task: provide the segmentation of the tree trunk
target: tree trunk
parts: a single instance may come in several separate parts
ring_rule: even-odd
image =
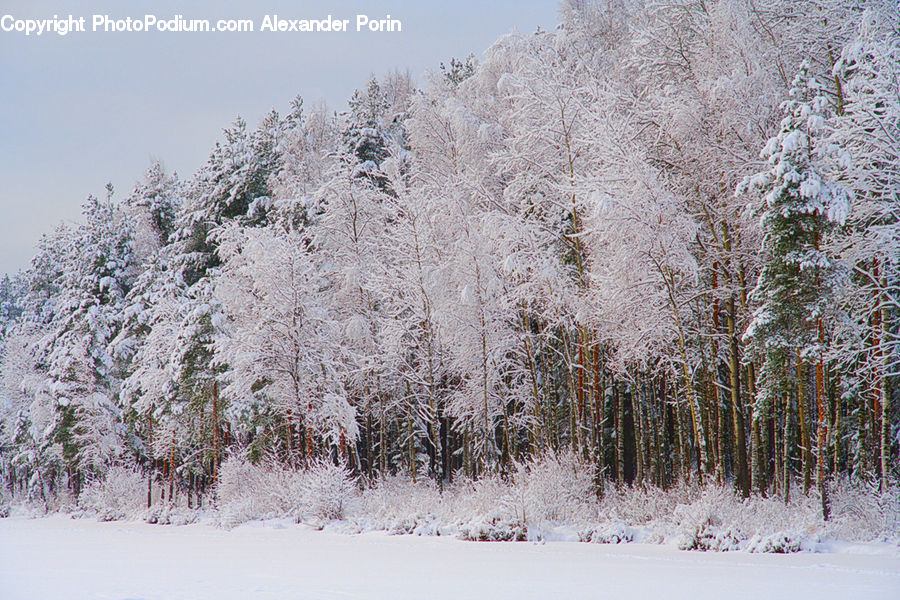
[[[792,438],[791,415],[791,398],[790,393],[785,393],[785,400],[783,438],[783,485],[782,483],[785,504],[789,504],[790,498],[791,466],[791,442]]]
[[[634,485],[638,486],[643,483],[644,472],[643,465],[644,460],[643,445],[643,439],[644,435],[642,419],[641,396],[641,387],[639,384],[639,375],[635,373],[631,396],[633,429],[633,433],[635,441],[635,455],[634,459],[635,467]]]
[[[862,393],[857,399],[858,404],[857,409],[857,446],[856,450],[855,475],[858,477],[864,477],[868,470],[869,463],[868,456],[867,429],[867,405],[866,394]]]
[[[820,358],[816,366],[816,380],[817,414],[818,425],[817,430],[817,486],[820,494],[822,505],[823,519],[827,521],[831,515],[826,482],[826,466],[827,460],[826,447],[827,425],[826,420],[824,382],[824,367],[822,358]]]
[[[152,482],[154,475],[153,442],[153,421],[152,406],[151,409],[148,420],[148,448],[149,460],[147,494],[147,509],[151,508],[152,502]]]
[[[841,451],[842,433],[844,425],[842,421],[843,401],[840,391],[840,380],[832,382],[830,389],[834,396],[834,413],[832,433],[833,439],[833,443],[832,472],[836,474],[840,471],[841,465]]]
[[[379,437],[379,474],[382,478],[387,475],[386,433],[386,417],[384,405],[385,403],[383,398],[379,395],[380,414]]]
[[[537,454],[541,454],[545,446],[542,434],[542,429],[546,425],[540,417],[539,410],[541,399],[539,388],[539,379],[537,371],[537,367],[529,337],[528,319],[523,309],[520,316],[520,322],[523,338],[523,342],[529,375],[529,381],[531,385],[531,392],[533,396],[533,402],[536,420],[530,429],[532,444],[532,452],[534,453],[537,448]]]
[[[886,494],[890,482],[891,468],[891,455],[890,446],[891,392],[890,381],[888,377],[889,369],[890,354],[881,347],[880,351],[881,359],[881,378],[880,382],[881,400],[881,429],[880,433],[881,463],[881,492]],[[887,325],[889,318],[887,303],[883,303],[880,310],[880,318],[881,338],[883,344],[888,334]],[[882,288],[887,289],[887,281],[885,276],[882,280]]]
[[[725,426],[720,395],[716,385],[718,381],[718,370],[719,348],[717,336],[721,333],[720,307],[718,299],[713,296],[712,301],[713,308],[712,315],[713,326],[712,347],[712,354],[709,385],[710,389],[710,402],[714,403],[716,422],[715,448],[716,452],[716,478],[719,485],[725,482]],[[718,285],[718,273],[719,263],[714,261],[712,273],[712,284],[713,294],[717,293]]]
[[[725,449],[724,420],[719,394],[716,384],[716,378],[715,367],[708,372],[707,387],[707,403],[714,408],[715,427],[714,428],[714,451],[715,474],[717,483],[723,484],[725,480],[725,459],[726,453]]]
[[[595,342],[593,349],[593,407],[594,413],[593,426],[595,439],[594,446],[595,461],[598,469],[602,474],[604,458],[604,444],[603,435],[605,392],[605,386],[602,377],[600,362],[600,348],[599,344]]]
[[[743,497],[748,498],[750,490],[750,483],[747,473],[747,457],[743,411],[741,403],[740,368],[740,361],[738,343],[735,328],[735,300],[733,294],[729,299],[726,319],[729,338],[729,367],[732,415],[733,425],[734,455],[736,478]],[[758,421],[754,410],[753,425],[758,430]],[[756,445],[756,437],[753,444]],[[757,481],[757,486],[761,482]]]
[[[773,429],[772,433],[773,443],[771,455],[772,455],[774,466],[774,471],[772,475],[772,494],[776,496],[781,496],[781,486],[783,482],[783,471],[784,467],[782,450],[783,446],[783,441],[782,436],[784,432],[779,416],[784,414],[784,406],[787,401],[786,394],[782,393],[778,397],[781,401],[776,403],[772,416]]]
[[[218,481],[218,470],[220,459],[220,446],[218,412],[218,388],[217,381],[213,379],[212,398],[212,409],[213,431],[214,452],[213,457],[213,482],[215,486]]]
[[[797,360],[798,390],[797,399],[797,417],[800,425],[801,443],[802,468],[803,472],[803,492],[807,495],[811,482],[811,451],[810,436],[808,418],[806,413],[807,405],[805,389],[806,377],[806,364],[801,360],[799,351],[797,351]]]
[[[614,381],[614,399],[616,407],[616,481],[618,486],[623,486],[625,482],[625,451],[624,428],[624,400],[618,384]]]
[[[653,432],[652,445],[653,443],[651,469],[654,484],[663,489],[666,485],[663,477],[663,466],[660,428],[664,423],[664,407],[661,403],[661,399],[658,397],[656,388],[651,377],[651,397],[653,409],[652,416],[653,414],[652,425]]]
[[[706,438],[701,419],[701,409],[693,387],[692,379],[687,357],[686,344],[680,317],[676,308],[675,314],[678,331],[678,341],[682,366],[686,399],[688,403],[693,429],[694,441],[698,447],[698,475],[700,483],[703,484],[703,469],[708,463],[707,455]],[[671,302],[674,304],[674,297]]]
[[[417,479],[417,469],[415,453],[415,449],[414,428],[411,416],[407,416],[408,440],[408,466],[413,482],[416,483]]]
[[[584,397],[585,389],[585,374],[586,370],[585,353],[586,334],[583,327],[578,327],[577,346],[578,351],[576,401],[576,416],[574,423],[576,428],[575,437],[577,444],[577,450],[579,454],[583,453],[585,445],[583,440],[584,426],[584,411],[585,401]]]
[[[169,461],[169,488],[168,497],[170,505],[174,505],[174,466],[175,444],[175,439],[173,434],[170,450]]]
[[[674,409],[676,420],[676,429],[677,433],[676,438],[677,450],[677,454],[679,465],[679,475],[687,481],[691,480],[691,469],[690,465],[691,457],[691,453],[687,438],[688,436],[686,432],[684,413],[681,402],[676,399]]]

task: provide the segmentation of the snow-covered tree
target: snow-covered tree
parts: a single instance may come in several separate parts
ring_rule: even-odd
[[[777,135],[771,139],[761,153],[771,168],[745,183],[762,191],[763,197],[758,212],[763,233],[763,266],[753,296],[758,305],[746,334],[753,348],[763,359],[754,407],[754,419],[761,419],[770,408],[773,401],[787,390],[787,365],[798,356],[798,376],[802,378],[802,362],[816,362],[816,389],[818,444],[818,483],[823,495],[823,510],[828,518],[824,489],[824,464],[825,410],[823,360],[827,345],[826,326],[833,319],[832,310],[842,268],[825,250],[826,239],[835,225],[843,225],[850,208],[850,194],[842,184],[825,179],[818,164],[822,159],[821,133],[824,126],[826,102],[815,80],[810,78],[806,67],[802,66],[792,89],[793,98],[785,103],[786,116]],[[800,397],[797,402],[804,405],[807,399]]]
[[[270,429],[283,423],[287,449],[291,462],[302,455],[304,464],[315,457],[317,447],[322,441],[343,450],[357,438],[356,410],[349,404],[343,384],[340,337],[341,329],[321,302],[329,284],[298,232],[279,233],[269,228],[230,228],[222,232],[220,251],[225,262],[216,282],[216,294],[223,299],[226,317],[214,344],[217,362],[227,368],[223,376],[228,385],[222,391],[229,400],[228,417],[237,427],[250,425],[252,438],[281,434]],[[260,428],[260,417],[264,420],[267,413],[279,416],[279,421]]]
[[[58,275],[48,334],[41,343],[41,360],[45,367],[45,387],[53,403],[53,440],[60,444],[77,494],[81,476],[102,470],[126,455],[125,432],[117,399],[119,381],[116,359],[110,354],[108,345],[121,328],[126,296],[136,276],[132,243],[132,231],[123,212],[109,199],[102,201],[90,196],[83,207],[85,223],[71,232],[71,246],[53,251],[64,252],[62,270]]]
[[[845,229],[840,230],[833,247],[852,269],[854,285],[848,287],[842,301],[849,317],[839,333],[840,342],[833,353],[843,365],[859,379],[853,390],[874,398],[874,407],[880,406],[880,431],[868,431],[868,426],[857,432],[856,469],[865,473],[871,447],[876,446],[880,458],[881,484],[883,491],[889,485],[892,460],[892,401],[900,365],[900,208],[900,103],[897,92],[900,82],[900,12],[897,7],[882,6],[868,10],[860,21],[857,35],[844,46],[832,72],[841,92],[835,113],[828,121],[830,133],[827,141],[842,150],[832,164],[836,174],[854,195],[854,204]]]
[[[176,175],[169,175],[160,161],[154,161],[147,170],[142,181],[137,183],[131,195],[125,200],[126,204],[138,213],[138,228],[146,231],[136,232],[136,237],[140,238],[140,232],[149,239],[141,241],[150,246],[145,252],[153,254],[166,244],[174,230],[176,220],[183,198],[183,191]]]

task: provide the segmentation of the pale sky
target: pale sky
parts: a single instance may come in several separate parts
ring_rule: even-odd
[[[61,221],[78,221],[82,202],[90,194],[103,195],[106,182],[113,182],[118,200],[125,197],[153,159],[159,159],[186,180],[205,160],[215,141],[238,114],[254,126],[272,107],[284,114],[295,95],[302,95],[307,106],[323,100],[336,110],[343,110],[347,99],[372,73],[379,75],[393,69],[408,70],[419,83],[423,73],[454,57],[479,56],[499,36],[514,30],[527,34],[539,27],[552,30],[558,21],[558,0],[375,0],[219,2],[122,1],[42,2],[34,0],[0,0],[0,17],[8,13],[17,19],[46,19],[71,15],[86,18],[87,31],[63,36],[53,33],[26,37],[21,33],[0,31],[0,273],[27,268],[41,234],[51,231]],[[93,14],[107,14],[114,18],[152,14],[163,20],[180,14],[187,19],[251,18],[258,27],[265,15],[274,14],[291,19],[322,19],[329,14],[354,21],[358,13],[380,18],[388,15],[403,22],[402,33],[181,33],[91,32]]]

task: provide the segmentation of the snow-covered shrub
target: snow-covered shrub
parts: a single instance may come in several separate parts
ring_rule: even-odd
[[[527,538],[528,526],[525,520],[522,507],[527,500],[522,491],[498,476],[494,475],[475,480],[462,480],[457,483],[449,498],[449,513],[455,524],[457,534],[460,539],[471,541],[521,541]]]
[[[753,536],[746,544],[745,550],[752,553],[772,553],[783,554],[800,552],[804,551],[809,552],[814,551],[817,540],[804,537],[793,533],[783,532],[779,532],[774,534]]]
[[[265,464],[254,465],[242,457],[232,456],[220,466],[217,493],[220,523],[226,527],[232,527],[250,520],[286,517],[292,517],[300,521],[304,500],[304,493],[301,472],[287,469],[272,461]]]
[[[468,540],[508,540],[562,537],[597,543],[671,543],[685,549],[709,551],[751,550],[757,552],[785,552],[814,547],[820,538],[830,536],[856,541],[899,538],[900,508],[897,488],[883,496],[862,484],[839,483],[832,486],[832,521],[823,522],[820,501],[814,489],[806,496],[796,486],[787,505],[780,496],[754,496],[744,500],[731,485],[683,483],[666,490],[652,487],[609,489],[599,502],[595,496],[592,470],[570,454],[565,454],[519,464],[506,479],[496,475],[474,480],[459,478],[440,487],[433,479],[422,478],[415,482],[406,475],[382,477],[359,493],[347,469],[325,461],[305,470],[291,470],[273,461],[256,466],[233,457],[222,466],[218,490],[220,521],[229,526],[253,519],[277,518],[310,519],[319,522],[344,518],[344,523],[328,525],[349,532],[380,530],[396,534],[431,535],[455,535]]]
[[[619,519],[601,524],[584,528],[578,533],[579,541],[593,543],[614,544],[627,543],[633,541],[637,531]]]
[[[520,517],[514,513],[514,504],[510,498],[510,483],[495,475],[483,477],[475,480],[462,479],[457,482],[455,501],[452,506],[453,513],[460,521],[480,517],[500,517],[512,520]]]
[[[782,551],[778,550],[764,550],[765,545],[758,545],[758,540],[781,538],[791,540],[802,540],[806,547],[814,547],[823,526],[820,501],[813,491],[807,496],[797,492],[787,506],[781,497],[755,495],[744,500],[731,486],[710,484],[691,490],[673,510],[663,512],[646,523],[652,532],[652,538],[658,541],[672,539],[680,549],[707,551],[729,551],[747,549],[752,539],[757,541],[758,551]],[[791,545],[787,544],[784,551],[790,551]],[[773,542],[772,548],[783,547]]]
[[[789,503],[785,504],[783,497],[754,495],[746,500],[722,486],[707,486],[691,504],[691,511],[701,511],[702,515],[693,515],[695,527],[702,519],[707,519],[705,532],[698,530],[700,537],[720,539],[726,529],[745,542],[743,546],[749,550],[753,539],[753,551],[783,552],[796,551],[797,544],[801,544],[803,549],[813,548],[821,537],[833,537],[850,541],[866,541],[897,538],[900,521],[900,496],[896,487],[881,495],[873,484],[843,480],[830,483],[831,518],[827,522],[823,520],[820,495],[813,489],[805,496],[798,485],[794,486]],[[683,509],[675,512],[679,519],[679,526],[685,527],[690,519],[686,519],[690,512]],[[661,516],[652,522],[655,527],[665,527],[665,519]]]
[[[385,530],[393,534],[436,535],[458,535],[463,530],[472,532],[489,524],[496,529],[502,523],[510,524],[511,529],[524,530],[523,524],[516,519],[509,502],[510,486],[499,477],[485,477],[478,480],[458,479],[452,484],[445,484],[442,492],[436,482],[427,478],[421,479],[414,483],[408,476],[399,475],[381,478],[371,487],[363,491],[360,499],[358,514],[355,518],[360,530]],[[496,531],[492,537],[508,537]],[[478,539],[479,535],[473,534],[472,539]]]
[[[726,526],[715,526],[708,523],[699,526],[696,530],[683,532],[678,539],[678,547],[682,550],[712,551],[721,552],[741,550],[746,540],[745,536],[740,530]]]
[[[460,525],[459,532],[460,539],[468,541],[525,541],[528,536],[527,526],[521,522],[504,520],[499,518],[488,519],[476,519]]]
[[[219,522],[224,526],[231,527],[253,519],[291,518],[298,522],[309,516],[321,520],[342,519],[349,499],[355,494],[356,486],[347,468],[323,461],[316,462],[307,469],[296,470],[288,468],[274,461],[268,461],[255,465],[240,457],[230,457],[220,468],[218,487]]]
[[[386,529],[389,535],[409,535],[426,536],[430,535],[439,536],[449,528],[433,514],[428,514],[416,513],[405,517],[400,517],[391,521]]]
[[[591,506],[596,504],[593,466],[583,461],[573,453],[549,454],[542,457],[516,464],[506,501],[518,521],[531,528],[546,526],[555,522],[581,520],[589,514]]]
[[[303,496],[303,510],[315,517],[324,520],[333,520],[343,518],[348,501],[353,497],[356,491],[356,484],[349,470],[344,465],[336,465],[327,461],[317,461],[304,472],[301,481],[301,488]]]
[[[518,464],[508,479],[495,475],[474,480],[458,479],[440,492],[434,482],[427,479],[414,484],[406,478],[387,478],[363,494],[362,512],[372,519],[370,526],[379,526],[395,533],[407,533],[444,535],[453,533],[466,540],[481,541],[522,540],[532,537],[543,537],[544,531],[559,523],[582,522],[595,503],[592,469],[570,453],[558,456],[552,455]]]
[[[145,521],[152,524],[169,525],[174,525],[179,526],[194,523],[198,520],[199,511],[176,506],[166,503],[159,503],[152,506],[146,513]]]
[[[693,503],[701,494],[701,488],[693,482],[682,482],[665,490],[653,486],[615,489],[610,487],[600,502],[599,511],[600,519],[606,521],[619,519],[633,526],[643,526],[662,518],[671,519],[678,506]]]
[[[455,488],[449,488],[441,494],[436,482],[427,478],[414,483],[410,477],[401,475],[379,478],[373,485],[362,492],[358,506],[360,530],[385,530],[392,534],[441,535],[448,529],[448,525],[453,519],[450,508]]]
[[[744,549],[752,538],[761,539],[776,535],[783,535],[790,539],[799,539],[812,546],[827,526],[822,519],[820,501],[814,489],[806,496],[798,491],[792,495],[790,503],[786,505],[781,497],[755,495],[745,500],[729,485],[708,484],[702,487],[695,484],[682,484],[667,490],[653,488],[612,491],[603,498],[598,511],[600,523],[622,521],[641,530],[641,541],[659,543],[670,541],[682,549],[712,551],[726,551]]]
[[[10,513],[10,508],[12,501],[12,494],[5,485],[0,485],[0,518],[7,518]]]
[[[719,486],[710,485],[704,488],[700,496],[689,503],[679,505],[672,514],[676,527],[676,539],[678,547],[683,550],[718,550],[723,543],[731,549],[732,541],[739,543],[743,537],[738,530],[722,526],[729,521],[724,513],[734,501],[734,492]]]
[[[787,505],[780,496],[764,496],[754,495],[743,501],[736,495],[719,509],[723,521],[739,529],[748,537],[759,535],[765,536],[781,532],[789,532],[797,537],[818,535],[823,526],[821,510],[821,502],[817,493],[813,490],[806,496],[797,488]]]
[[[132,468],[124,466],[114,466],[109,469],[104,477],[96,480],[87,485],[80,495],[78,501],[79,506],[87,513],[96,515],[99,520],[108,521],[136,518],[144,512],[146,505],[147,481],[145,476]]]
[[[879,491],[877,484],[858,480],[852,481],[841,479],[831,484],[831,503],[832,517],[825,525],[825,532],[830,536],[849,541],[894,540],[900,541],[900,488],[895,484],[883,493]]]

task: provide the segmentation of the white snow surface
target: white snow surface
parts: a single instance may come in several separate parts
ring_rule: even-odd
[[[900,549],[886,544],[834,545],[830,552],[775,555],[685,552],[671,546],[638,544],[608,545],[562,542],[467,542],[445,537],[392,536],[382,533],[346,535],[282,521],[254,522],[228,531],[208,524],[164,526],[135,522],[101,522],[58,515],[39,519],[15,517],[0,520],[0,599],[9,600],[295,599],[515,599],[688,598],[692,600],[753,598],[900,599]]]

